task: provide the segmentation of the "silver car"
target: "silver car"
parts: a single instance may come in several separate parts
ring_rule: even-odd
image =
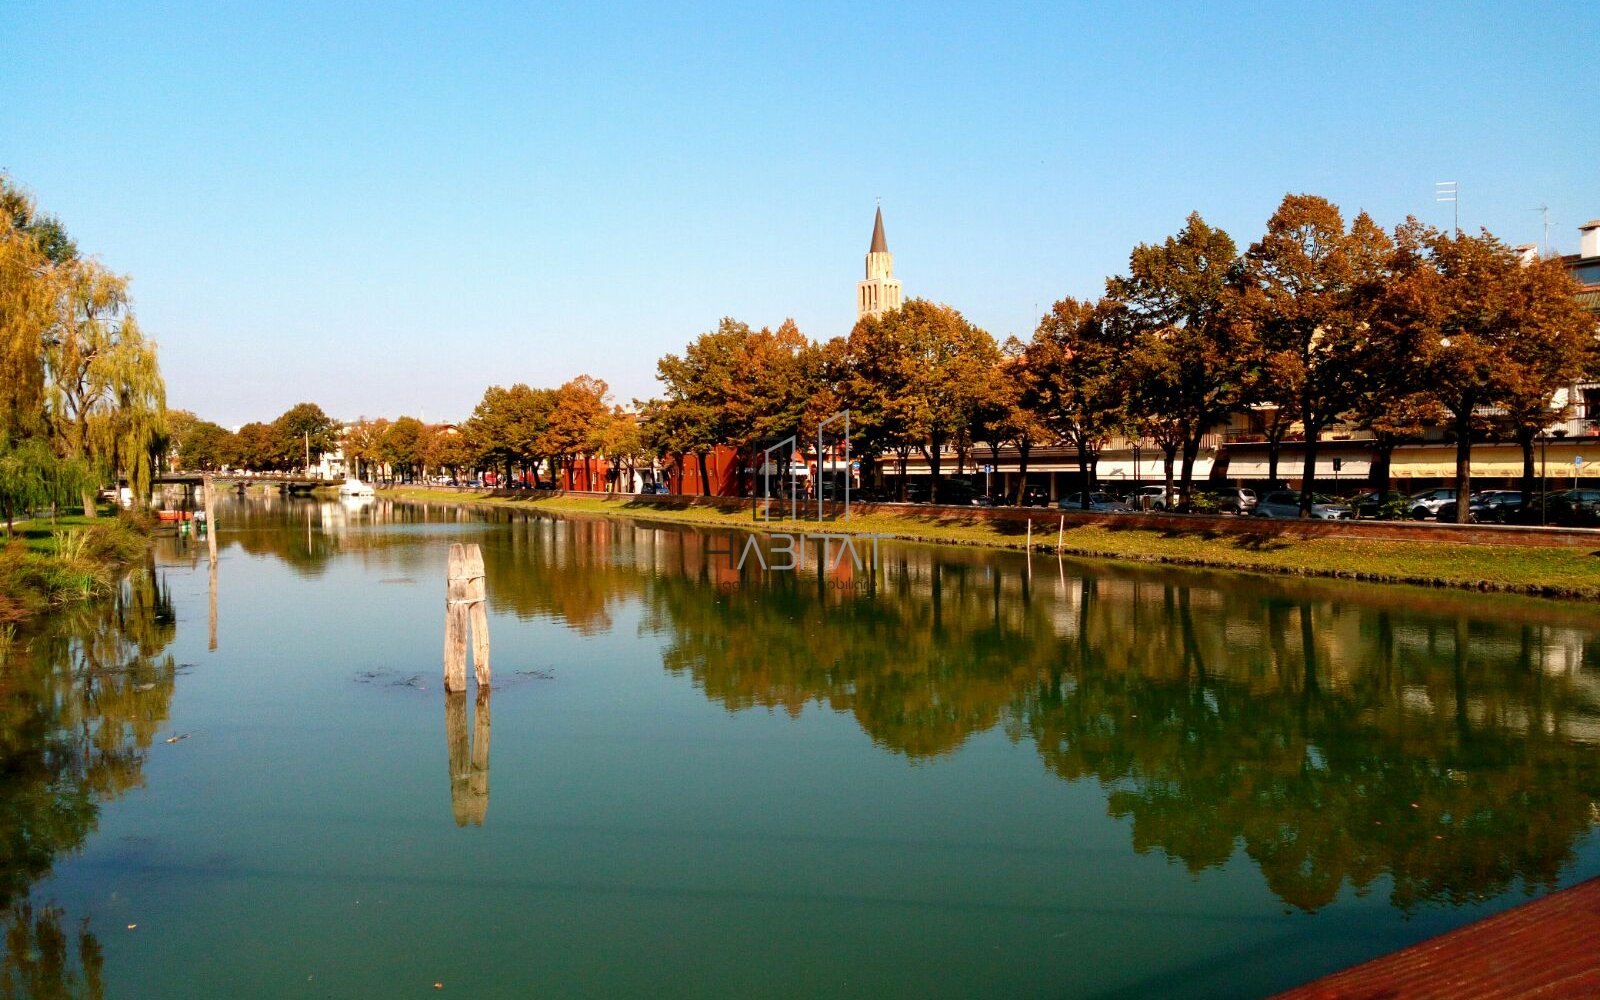
[[[1436,516],[1441,506],[1458,498],[1454,488],[1435,488],[1416,493],[1408,498],[1408,515],[1414,519],[1421,520],[1431,516]]]
[[[1275,491],[1259,499],[1252,512],[1256,516],[1270,518],[1293,519],[1300,516],[1300,493],[1292,491]],[[1352,515],[1350,507],[1323,495],[1313,494],[1310,516],[1315,519],[1350,519]]]
[[[1125,512],[1129,510],[1128,506],[1110,494],[1092,491],[1089,495],[1089,511],[1102,513]],[[1083,510],[1083,493],[1075,493],[1058,500],[1058,507],[1064,511]]]

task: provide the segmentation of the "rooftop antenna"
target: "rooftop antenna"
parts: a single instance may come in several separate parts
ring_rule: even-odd
[[[1454,214],[1454,229],[1458,238],[1461,232],[1459,222],[1459,185],[1457,181],[1439,181],[1435,183],[1436,193],[1436,202],[1452,202]]]
[[[1543,236],[1544,256],[1549,258],[1550,254],[1549,232],[1551,223],[1549,217],[1549,207],[1546,203],[1529,210],[1541,212],[1543,224]]]

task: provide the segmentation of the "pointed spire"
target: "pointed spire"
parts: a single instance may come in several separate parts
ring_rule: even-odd
[[[881,211],[881,207],[878,207],[876,214],[871,244],[869,253],[888,253]]]

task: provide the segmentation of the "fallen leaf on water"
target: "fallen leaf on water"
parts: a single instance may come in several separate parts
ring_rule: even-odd
[[[130,923],[126,926],[128,930],[133,930],[138,927],[137,923]]]

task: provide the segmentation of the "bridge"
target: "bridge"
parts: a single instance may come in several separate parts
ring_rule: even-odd
[[[304,493],[320,487],[338,487],[345,479],[329,479],[290,473],[270,473],[256,474],[184,472],[162,473],[152,478],[152,486],[180,485],[190,490],[202,486],[208,477],[217,488],[231,488],[241,492],[248,486],[258,485],[276,488],[285,493]]]

